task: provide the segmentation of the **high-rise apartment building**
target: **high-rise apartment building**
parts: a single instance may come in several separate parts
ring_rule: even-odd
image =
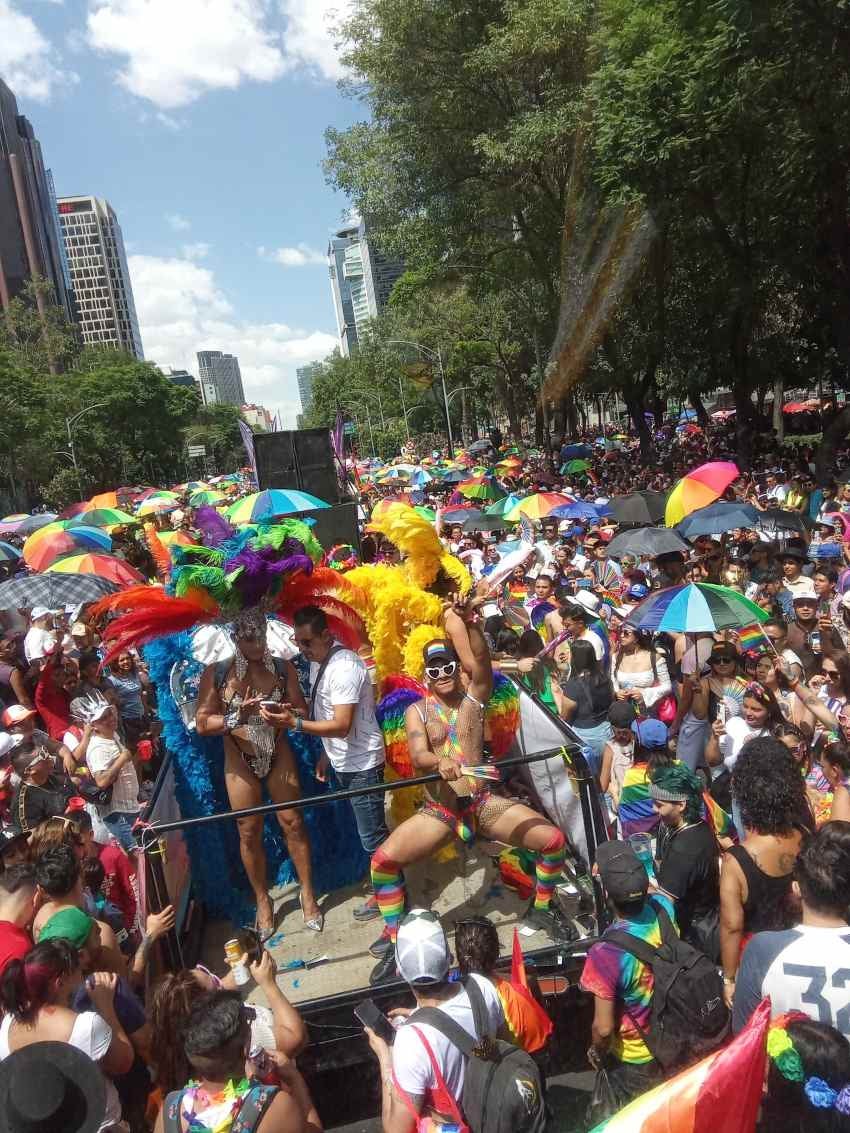
[[[356,348],[358,340],[368,320],[377,316],[385,307],[394,283],[405,270],[402,261],[389,259],[377,248],[373,239],[369,237],[366,222],[361,221],[341,229],[330,239],[328,250],[329,272],[341,353],[348,357]]]
[[[14,93],[0,79],[0,309],[5,309],[11,299],[20,294],[30,278],[40,276],[52,286],[55,301],[62,307],[70,322],[75,318],[74,301],[60,233],[54,188],[49,170],[45,168],[41,148],[29,121],[19,113]]]
[[[199,370],[199,376],[204,404],[218,403],[240,406],[245,403],[245,398],[240,368],[237,357],[217,351],[199,351],[197,355]],[[211,393],[215,394],[210,400]]]
[[[83,195],[59,198],[58,211],[83,340],[87,345],[102,346],[125,351],[139,359],[144,357],[140,333],[121,228],[112,206],[104,199]]]
[[[297,382],[302,413],[302,417],[309,412],[312,400],[312,390],[314,378],[321,370],[322,366],[321,362],[312,362],[296,369]]]
[[[251,404],[246,404],[241,406],[241,415],[248,425],[255,431],[263,431],[268,432],[272,431],[274,420],[271,414],[267,408],[261,405]]]

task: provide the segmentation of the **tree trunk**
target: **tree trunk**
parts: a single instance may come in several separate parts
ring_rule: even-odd
[[[461,427],[463,448],[466,448],[470,441],[470,430],[468,409],[467,396],[467,391],[462,389],[461,394],[462,420]]]
[[[578,433],[578,423],[574,393],[569,392],[564,397],[564,406],[566,425],[566,432],[569,439],[575,439]]]
[[[709,416],[706,408],[699,391],[694,385],[688,388],[688,398],[697,415],[700,426],[704,429],[708,428],[710,424]]]
[[[642,465],[651,465],[655,458],[652,433],[647,424],[644,414],[644,407],[642,401],[624,393],[625,404],[639,439],[640,447],[640,461]]]
[[[773,388],[773,415],[772,424],[776,435],[777,441],[781,444],[784,439],[784,416],[783,409],[784,387],[784,381],[781,376],[775,380]]]
[[[850,404],[838,413],[828,426],[824,429],[821,442],[815,454],[815,474],[818,484],[822,486],[835,477],[835,451],[838,445],[850,432]]]

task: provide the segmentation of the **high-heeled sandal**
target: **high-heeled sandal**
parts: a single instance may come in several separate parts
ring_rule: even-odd
[[[305,927],[309,930],[319,933],[323,931],[324,923],[324,914],[320,911],[318,915],[308,919],[304,911],[303,900],[303,891],[299,890],[299,903],[304,921]]]
[[[254,930],[257,935],[260,944],[264,944],[275,935],[274,914],[274,909],[272,905],[272,923],[270,927],[266,928],[261,927],[259,921],[259,915],[255,915]]]

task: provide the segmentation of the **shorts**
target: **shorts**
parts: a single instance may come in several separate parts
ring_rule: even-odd
[[[498,818],[516,805],[516,800],[493,794],[489,789],[484,789],[469,797],[469,801],[456,812],[435,800],[426,798],[420,812],[435,818],[446,825],[462,840],[468,844],[472,843],[478,834],[489,837],[490,829]]]

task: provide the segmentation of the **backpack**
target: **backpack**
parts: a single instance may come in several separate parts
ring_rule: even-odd
[[[544,1133],[547,1125],[547,1114],[544,1097],[544,1084],[537,1065],[528,1053],[508,1042],[496,1039],[492,1033],[483,994],[471,976],[463,982],[471,1003],[477,1039],[473,1039],[461,1026],[438,1008],[419,1008],[410,1020],[411,1024],[426,1023],[438,1031],[461,1052],[466,1060],[464,1085],[460,1104],[465,1121],[471,1133]]]
[[[665,1072],[698,1060],[718,1047],[726,1038],[730,1024],[730,1014],[724,1000],[722,979],[715,965],[701,952],[680,938],[665,909],[650,898],[650,903],[656,912],[661,932],[661,945],[658,949],[622,930],[607,931],[603,939],[632,955],[652,969],[654,980],[648,1033],[629,1015],[650,1051]]]
[[[277,1087],[265,1085],[256,1085],[245,1095],[241,1106],[235,1116],[231,1128],[231,1133],[253,1133],[259,1126],[262,1118],[278,1091]],[[181,1114],[181,1102],[185,1090],[179,1090],[168,1094],[163,1105],[164,1125],[164,1133],[182,1133]]]

